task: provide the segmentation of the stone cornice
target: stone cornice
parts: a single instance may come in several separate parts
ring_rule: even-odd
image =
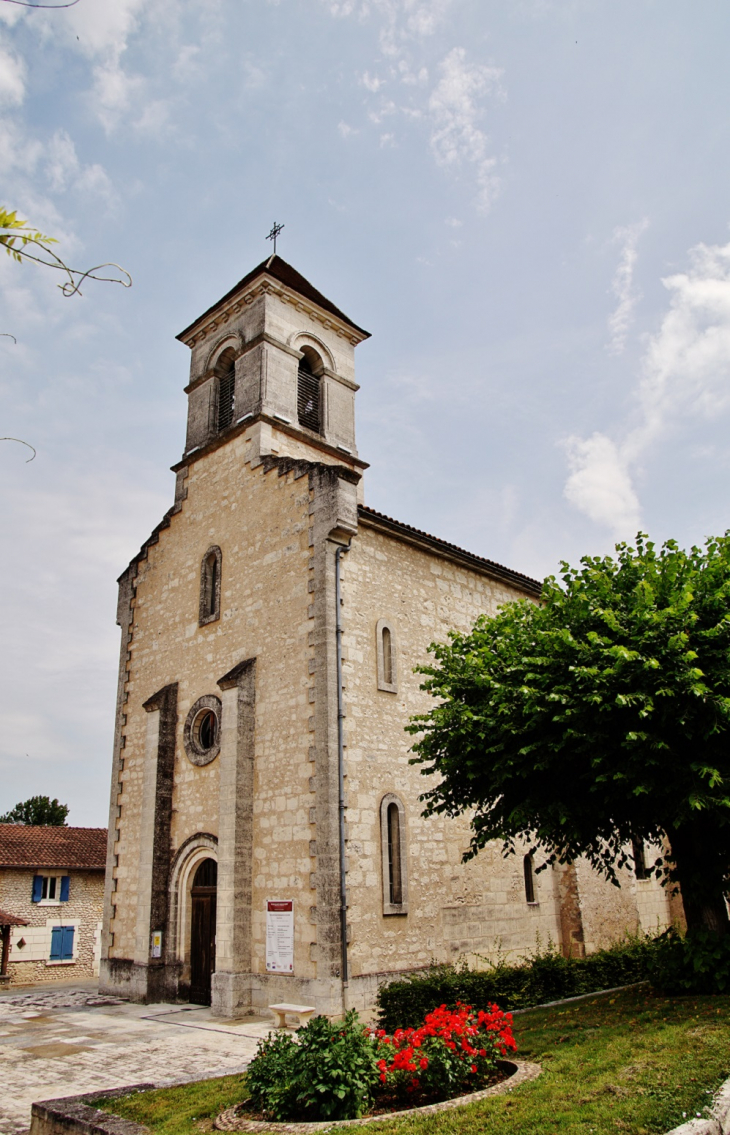
[[[369,467],[369,463],[363,461],[353,454],[327,442],[311,431],[290,424],[263,413],[258,413],[244,419],[213,438],[207,443],[199,448],[185,453],[179,462],[172,466],[171,470],[176,473],[192,464],[238,436],[256,422],[263,422],[270,425],[278,431],[305,443],[329,455],[337,458],[340,462],[353,466],[357,469],[363,470]]]
[[[363,341],[368,335],[356,331],[349,325],[332,314],[324,311],[311,301],[306,299],[290,288],[271,277],[259,278],[249,286],[226,301],[222,301],[218,308],[212,313],[199,319],[177,338],[191,349],[211,335],[217,329],[226,325],[230,319],[255,302],[260,296],[269,294],[277,297],[284,302],[307,314],[327,330],[331,330],[354,346]]]

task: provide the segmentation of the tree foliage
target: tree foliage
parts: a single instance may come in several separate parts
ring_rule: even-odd
[[[55,797],[52,801],[48,796],[38,795],[17,804],[9,811],[0,817],[0,823],[47,826],[66,826],[66,820],[69,810],[68,806],[59,802]]]
[[[657,861],[652,869],[667,883],[680,882],[688,923],[724,932],[728,924],[724,898],[730,874],[730,533],[684,552],[671,540],[659,550],[640,533],[635,548],[619,543],[615,557],[584,557],[578,569],[563,563],[560,579],[546,579],[540,604],[524,601],[508,604],[494,617],[481,616],[469,634],[451,633],[449,643],[431,645],[436,664],[418,668],[426,679],[423,687],[438,701],[429,712],[413,718],[408,729],[416,735],[414,763],[440,779],[423,794],[427,812],[454,816],[470,811],[473,834],[468,858],[492,839],[501,839],[505,855],[514,851],[518,836],[544,852],[545,864],[570,861],[581,855],[614,883],[631,839],[659,841],[668,836],[671,852],[668,862]]]

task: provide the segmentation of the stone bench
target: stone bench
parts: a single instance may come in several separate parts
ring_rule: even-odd
[[[306,1025],[310,1019],[316,1012],[316,1007],[285,1003],[270,1005],[267,1007],[274,1015],[276,1028],[287,1028],[285,1018],[287,1014],[293,1015],[297,1016],[300,1026]]]

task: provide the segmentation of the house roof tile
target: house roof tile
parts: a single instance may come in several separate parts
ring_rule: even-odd
[[[107,829],[55,826],[37,826],[17,824],[0,824],[0,867],[57,868],[80,868],[88,870],[104,870],[106,865]]]
[[[27,926],[28,922],[25,920],[0,909],[0,927],[11,926]]]

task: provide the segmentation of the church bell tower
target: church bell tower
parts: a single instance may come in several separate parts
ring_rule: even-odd
[[[369,336],[276,253],[258,266],[177,337],[191,349],[187,434],[182,465],[202,451],[209,451],[245,430],[251,442],[250,459],[254,465],[266,456],[283,456],[342,464],[361,471],[364,467],[356,452],[354,403],[357,386],[354,376],[354,348]]]

